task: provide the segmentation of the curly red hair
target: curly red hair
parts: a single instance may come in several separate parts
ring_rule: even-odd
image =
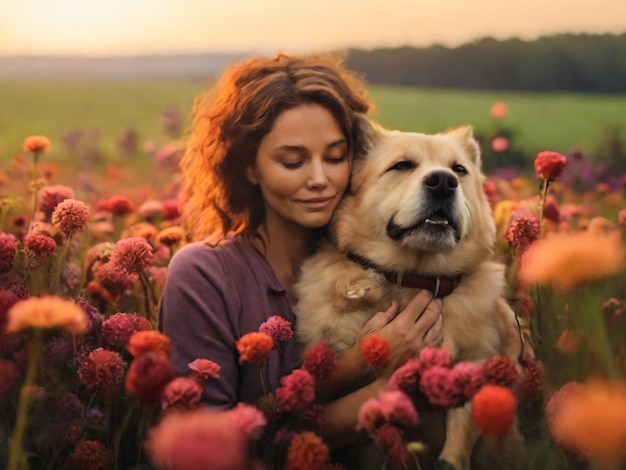
[[[261,141],[271,130],[278,115],[301,104],[312,103],[322,105],[333,114],[346,138],[353,154],[359,151],[362,131],[359,116],[367,114],[371,107],[363,79],[343,67],[341,59],[330,56],[293,56],[282,54],[274,58],[257,57],[248,59],[227,69],[221,78],[208,94],[200,94],[195,98],[191,133],[181,164],[183,179],[181,191],[183,226],[195,240],[211,235],[219,237],[231,231],[252,231],[262,223],[264,216],[263,200],[258,187],[250,183],[246,176],[247,168],[254,166],[258,147]]]

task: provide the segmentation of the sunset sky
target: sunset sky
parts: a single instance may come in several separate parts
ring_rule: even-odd
[[[453,46],[481,37],[490,36],[502,39],[516,36],[525,39],[562,32],[615,33],[626,32],[626,0],[452,0],[104,0],[96,2],[81,0],[0,0],[0,54],[128,55],[178,52],[225,51],[289,51],[308,52],[355,47],[397,46],[402,45],[427,46],[436,43]]]

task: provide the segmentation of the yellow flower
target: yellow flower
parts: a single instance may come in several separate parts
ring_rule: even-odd
[[[54,296],[43,296],[41,297],[31,297],[15,304],[8,312],[8,322],[6,326],[6,332],[15,332],[30,328],[64,328],[69,332],[75,334],[79,334],[87,331],[89,324],[89,320],[83,310],[73,302]]]
[[[493,213],[496,226],[498,230],[502,230],[506,225],[510,218],[511,213],[518,203],[512,200],[502,200],[496,204]]]
[[[527,284],[546,284],[561,290],[568,290],[582,282],[603,278],[622,270],[624,266],[625,249],[621,240],[621,234],[617,232],[611,233],[593,231],[576,233],[555,233],[544,239],[536,241],[523,255],[519,272],[520,279]]]

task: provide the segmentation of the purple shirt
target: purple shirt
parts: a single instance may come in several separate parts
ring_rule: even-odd
[[[239,402],[254,404],[263,394],[258,366],[249,363],[239,364],[239,356],[235,343],[244,334],[258,331],[260,325],[273,315],[279,315],[289,321],[295,331],[295,317],[284,288],[280,283],[268,262],[241,235],[216,247],[211,247],[202,242],[189,244],[176,253],[170,263],[160,306],[159,329],[170,337],[173,347],[172,362],[177,373],[184,376],[190,373],[187,363],[199,358],[210,359],[221,366],[220,379],[209,378],[205,382],[202,401],[213,407],[228,408]],[[265,374],[269,391],[274,391],[280,384],[280,378],[300,365],[300,355],[296,340],[292,339],[281,344],[269,354]]]

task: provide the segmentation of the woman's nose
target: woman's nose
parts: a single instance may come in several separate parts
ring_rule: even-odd
[[[312,188],[326,187],[328,184],[328,180],[322,160],[315,159],[314,158],[309,166],[309,173],[307,183],[308,186]]]

